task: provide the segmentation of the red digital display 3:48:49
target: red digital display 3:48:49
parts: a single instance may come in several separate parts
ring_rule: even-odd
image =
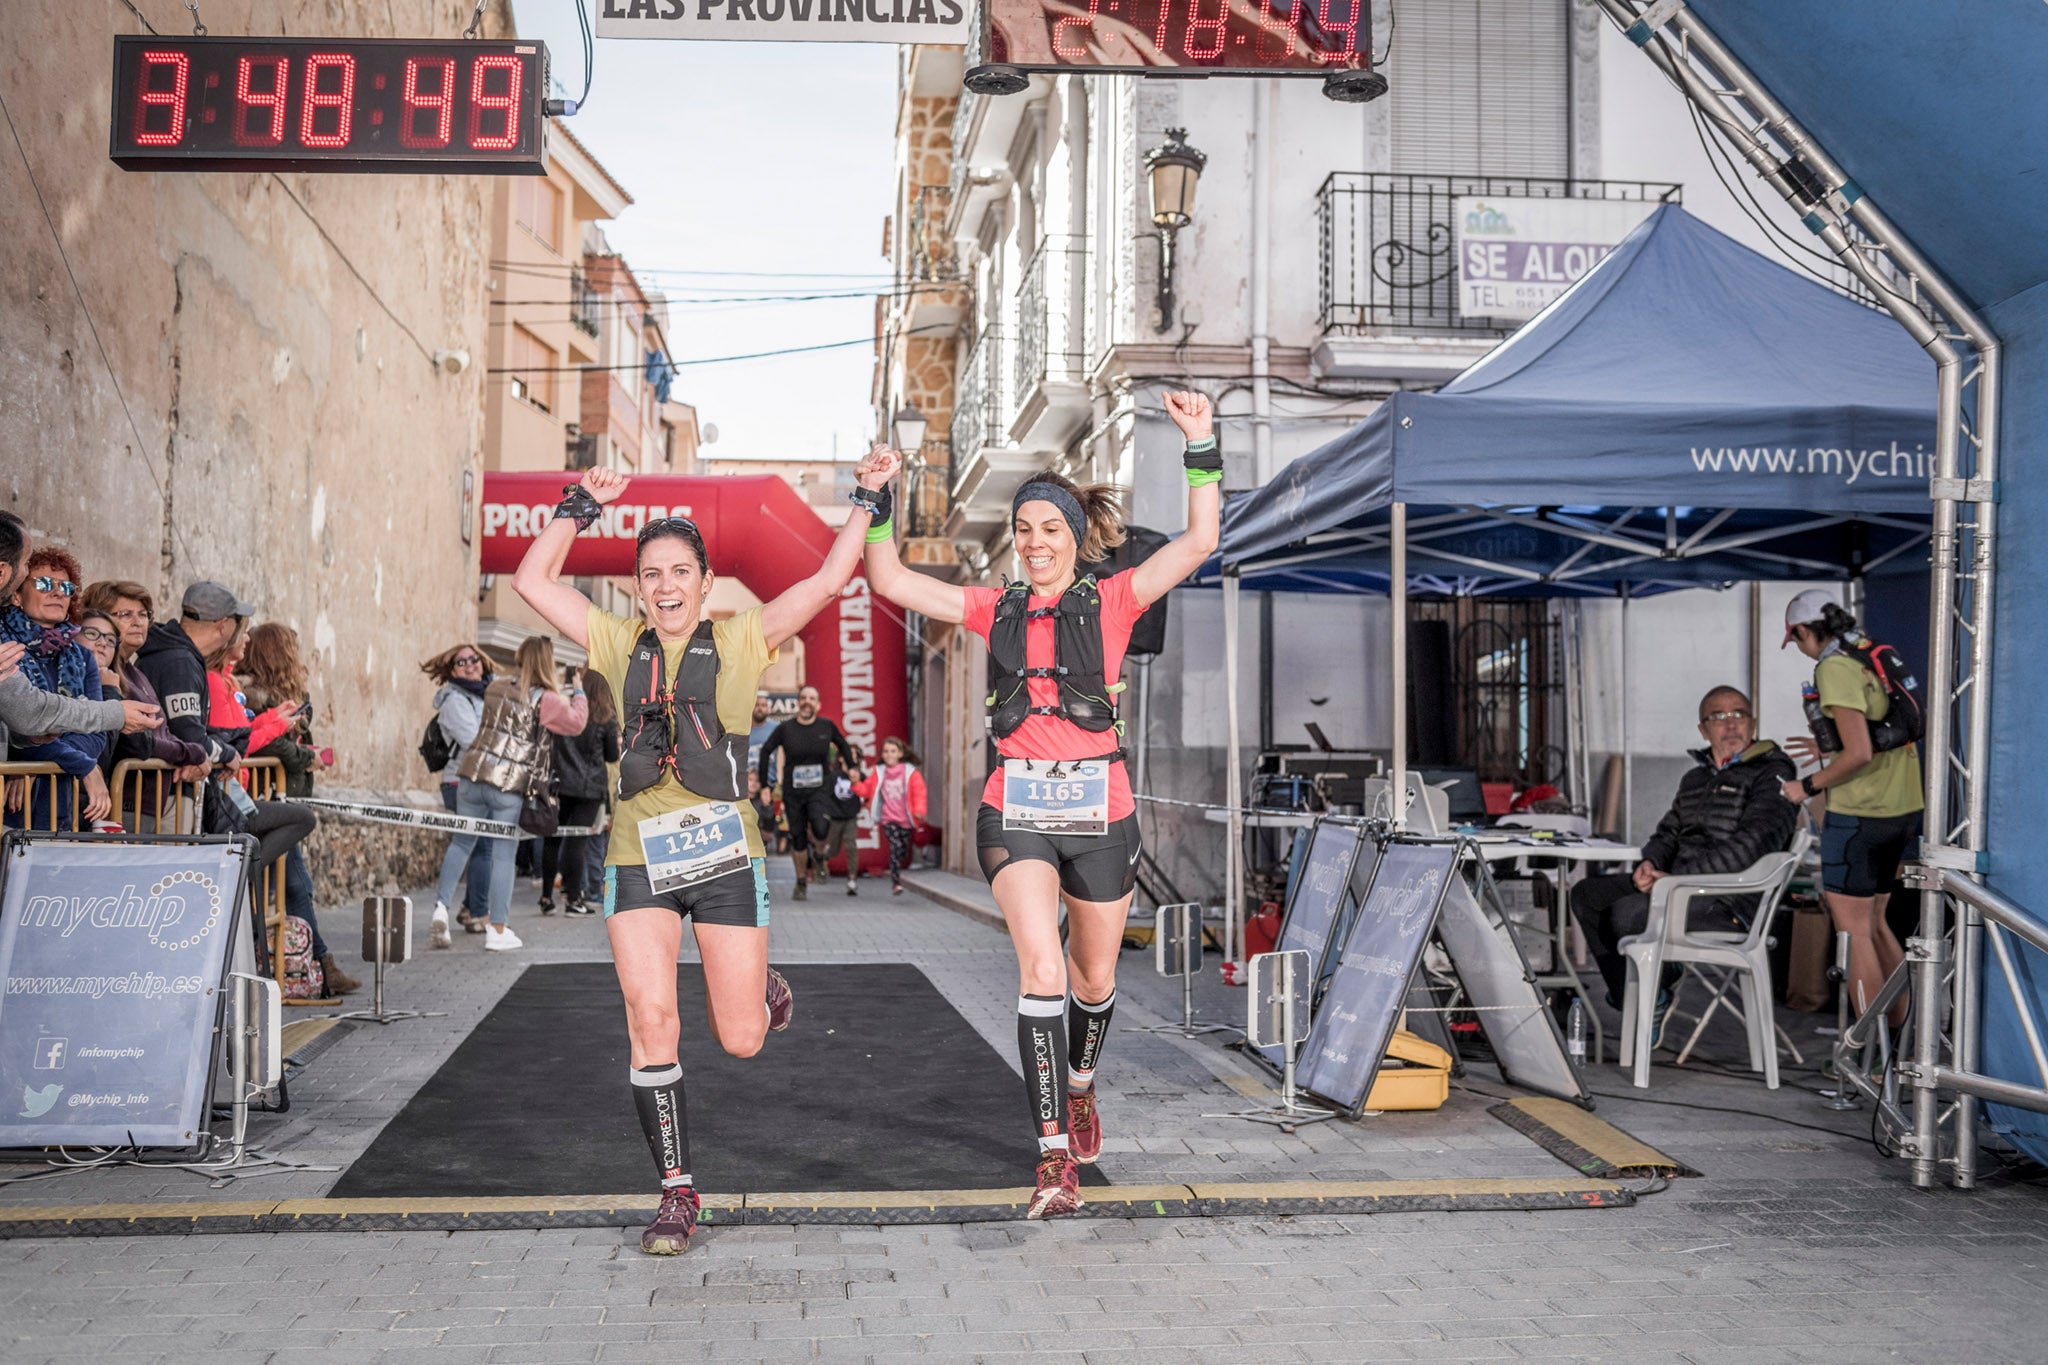
[[[303,171],[518,174],[544,174],[544,126],[548,68],[546,47],[534,42],[282,39],[117,37],[110,155],[116,163],[130,170],[234,170],[291,169]]]
[[[1371,42],[1369,0],[985,0],[987,31],[984,49],[986,62],[1023,71],[1077,69],[1171,74],[1176,67],[1192,74],[1275,74],[1358,70],[1370,67]]]

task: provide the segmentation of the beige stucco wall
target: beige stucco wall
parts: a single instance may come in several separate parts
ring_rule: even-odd
[[[337,750],[336,784],[388,788],[428,786],[414,750],[430,694],[416,662],[475,628],[475,551],[464,539],[462,480],[481,448],[491,181],[469,177],[128,173],[107,160],[112,36],[143,29],[122,5],[94,3],[21,5],[0,30],[4,98],[29,166],[9,139],[0,140],[0,503],[79,556],[88,578],[132,576],[169,601],[196,577],[227,581],[271,618],[295,626],[314,663],[320,735]],[[307,0],[206,1],[211,31],[372,36],[449,33],[452,10],[427,0],[343,9]],[[30,167],[77,278],[81,308],[29,179]],[[433,368],[428,352],[467,349],[473,362],[460,377]],[[187,19],[179,5],[145,8],[162,25]],[[494,2],[486,31],[503,30],[503,4]]]

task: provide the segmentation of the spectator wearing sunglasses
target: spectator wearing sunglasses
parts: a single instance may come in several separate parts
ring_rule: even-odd
[[[149,679],[136,666],[136,655],[147,639],[154,616],[153,598],[142,585],[126,580],[102,580],[89,585],[81,597],[85,618],[99,612],[112,622],[119,636],[114,656],[123,698],[159,709],[159,697]],[[111,765],[128,760],[160,760],[171,766],[170,784],[192,784],[204,780],[208,770],[206,749],[174,735],[161,719],[146,730],[121,736],[112,747]],[[174,792],[157,773],[139,775],[134,793],[139,810],[122,814],[133,832],[157,833],[157,818]]]
[[[1792,841],[1799,810],[1780,789],[1797,774],[1789,755],[1772,741],[1756,739],[1757,722],[1751,701],[1737,688],[1723,686],[1706,693],[1699,705],[1699,733],[1708,746],[1691,752],[1696,765],[1682,777],[1673,803],[1643,847],[1643,857],[1633,872],[1586,878],[1572,887],[1571,904],[1606,984],[1609,1004],[1621,1007],[1628,972],[1618,944],[1624,939],[1642,933],[1647,925],[1651,888],[1663,877],[1674,874],[1730,873],[1745,870],[1765,854],[1786,850]],[[1743,930],[1755,906],[1756,896],[1693,897],[1686,921],[1691,930]],[[1668,965],[1658,991],[1651,1046],[1655,1047],[1680,969]]]
[[[38,690],[74,699],[104,702],[99,663],[78,637],[81,616],[79,570],[76,559],[60,547],[44,546],[32,551],[14,601],[0,613],[0,639],[24,646],[19,669]],[[67,732],[28,737],[15,735],[9,756],[16,761],[56,763],[68,777],[78,779],[84,793],[81,824],[105,819],[111,810],[110,794],[98,764],[108,740],[101,732]],[[9,823],[18,824],[22,807],[26,805],[30,828],[70,827],[73,820],[71,782],[11,784],[7,798]],[[32,799],[25,800],[24,786],[32,788]],[[54,818],[49,800],[55,790]]]
[[[0,754],[7,753],[12,735],[36,736],[69,731],[96,733],[124,730],[131,733],[148,730],[162,722],[162,713],[154,704],[137,701],[91,701],[40,690],[20,666],[28,651],[25,643],[0,637]],[[29,547],[26,527],[14,514],[0,510],[0,614],[26,575],[25,557]]]
[[[495,669],[486,654],[472,642],[449,648],[421,664],[421,669],[438,685],[433,699],[438,725],[449,746],[449,759],[440,776],[444,808],[455,811],[459,767],[464,749],[476,739],[483,717],[483,698]],[[469,932],[484,933],[489,911],[488,894],[496,840],[478,839],[466,865],[465,904],[458,910],[457,923]],[[435,925],[430,931],[430,943],[436,948],[451,946],[446,925]],[[508,847],[501,856],[513,856]]]

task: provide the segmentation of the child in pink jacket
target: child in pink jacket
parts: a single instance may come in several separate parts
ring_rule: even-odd
[[[873,802],[876,819],[886,835],[889,851],[889,868],[893,894],[902,894],[901,870],[910,864],[915,828],[926,822],[927,796],[925,781],[915,766],[916,757],[900,737],[886,737],[881,746],[881,764],[852,785],[855,793]]]

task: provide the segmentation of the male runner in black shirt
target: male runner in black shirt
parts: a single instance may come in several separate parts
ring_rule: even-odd
[[[797,881],[794,899],[806,900],[811,866],[811,845],[827,836],[829,817],[827,807],[841,758],[854,752],[835,722],[820,715],[820,692],[808,684],[799,690],[797,716],[778,725],[761,747],[757,770],[764,786],[768,785],[772,754],[781,750],[782,796]]]

